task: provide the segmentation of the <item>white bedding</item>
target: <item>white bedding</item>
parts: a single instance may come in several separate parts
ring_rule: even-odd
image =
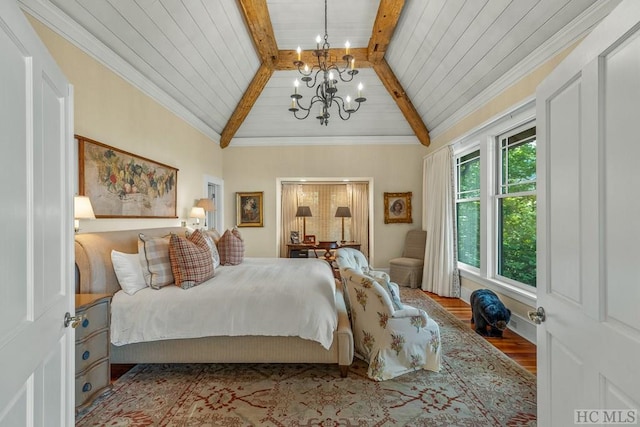
[[[337,315],[335,303],[335,284],[331,269],[325,261],[314,259],[262,258],[245,258],[242,264],[235,266],[220,266],[216,268],[214,277],[206,282],[186,290],[176,286],[167,286],[158,290],[146,288],[131,296],[119,290],[112,299],[111,342],[116,345],[158,340],[212,336],[236,336],[253,335],[276,336],[297,336],[318,342],[327,349],[331,346],[334,332],[337,326]]]

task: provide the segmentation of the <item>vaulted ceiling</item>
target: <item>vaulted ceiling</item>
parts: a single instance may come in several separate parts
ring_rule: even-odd
[[[477,101],[497,93],[586,33],[620,1],[608,0],[328,0],[328,32],[332,58],[342,58],[345,40],[349,40],[359,73],[351,84],[338,83],[340,94],[355,96],[357,82],[363,83],[367,102],[346,122],[333,113],[329,125],[320,127],[313,114],[305,120],[296,120],[288,110],[294,80],[300,77],[293,65],[297,45],[303,48],[303,61],[311,62],[316,34],[324,35],[324,0],[19,0],[25,10],[222,145],[304,144],[349,142],[429,144],[430,134],[439,133],[481,104]],[[299,89],[308,101],[313,90]]]

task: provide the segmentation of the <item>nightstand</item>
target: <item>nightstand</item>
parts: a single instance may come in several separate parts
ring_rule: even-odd
[[[76,328],[75,349],[75,381],[76,413],[90,405],[98,396],[111,389],[110,380],[110,361],[109,357],[110,339],[109,333],[110,321],[110,307],[111,295],[105,294],[76,294],[75,300],[76,312],[76,317],[83,316]]]

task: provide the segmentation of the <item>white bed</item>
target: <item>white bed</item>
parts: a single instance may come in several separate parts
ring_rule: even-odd
[[[217,267],[213,279],[187,290],[170,286],[158,290],[146,288],[131,296],[120,290],[111,261],[111,249],[131,254],[137,252],[138,233],[143,232],[147,236],[163,236],[171,232],[184,236],[185,228],[170,228],[134,230],[79,234],[75,238],[77,293],[112,293],[111,363],[191,363],[195,362],[280,363],[337,363],[344,377],[353,359],[353,338],[341,286],[337,286],[329,266],[321,260],[248,258],[240,265]]]
[[[121,290],[114,295],[112,301],[111,342],[116,345],[168,339],[197,338],[209,336],[295,336],[319,342],[324,348],[330,349],[333,339],[333,331],[338,327],[335,300],[335,281],[331,270],[326,262],[317,259],[255,258],[245,258],[241,265],[233,266],[220,266],[215,269],[215,276],[202,284],[186,290],[176,286],[167,286],[157,290],[148,287],[130,296]]]

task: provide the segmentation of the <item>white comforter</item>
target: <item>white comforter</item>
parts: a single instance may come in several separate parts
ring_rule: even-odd
[[[157,290],[146,288],[131,296],[121,291],[115,294],[112,301],[111,342],[116,345],[158,340],[215,336],[237,336],[252,335],[275,336],[297,336],[318,342],[328,349],[331,345],[334,331],[337,326],[337,314],[335,304],[335,284],[331,270],[325,261],[313,259],[259,258],[245,258],[242,264],[235,266],[221,266],[216,268],[214,278],[186,291],[173,285]]]

